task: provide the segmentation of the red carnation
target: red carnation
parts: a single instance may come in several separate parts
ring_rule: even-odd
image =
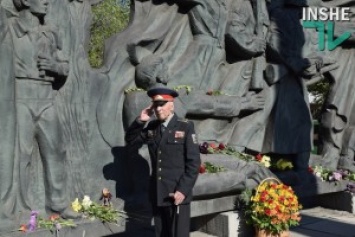
[[[260,152],[259,155],[258,153],[255,157],[257,161],[261,161],[263,156]]]
[[[206,172],[206,168],[205,164],[201,164],[199,168],[199,173],[202,174]]]
[[[265,209],[265,214],[268,216],[272,215],[271,214],[271,210],[269,209]]]
[[[54,214],[50,216],[49,219],[50,221],[54,221],[60,218],[61,217],[57,214]]]
[[[221,143],[220,143],[218,147],[220,150],[224,150],[226,148],[225,144]]]

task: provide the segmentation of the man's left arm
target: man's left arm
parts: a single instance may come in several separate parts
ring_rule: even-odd
[[[185,145],[185,171],[180,180],[176,188],[176,192],[181,192],[185,197],[190,194],[192,190],[198,176],[199,172],[198,172],[201,162],[200,157],[199,146],[195,132],[193,123],[190,120],[187,127]]]

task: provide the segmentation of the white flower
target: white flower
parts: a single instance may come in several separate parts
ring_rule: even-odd
[[[318,173],[323,173],[323,169],[322,166],[315,166],[314,169],[314,173],[320,172]]]
[[[315,176],[321,178],[322,178],[322,176],[321,172],[315,172]]]
[[[271,162],[271,158],[268,156],[264,155],[261,160],[260,162],[263,164],[264,164],[265,167],[270,167],[271,165],[270,160]]]
[[[91,201],[89,196],[85,195],[82,202],[82,207],[83,205],[84,209],[88,209],[92,203],[92,201]]]

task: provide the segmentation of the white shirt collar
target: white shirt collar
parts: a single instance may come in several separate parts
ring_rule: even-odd
[[[168,116],[168,118],[161,124],[165,127],[167,127],[169,123],[174,115],[174,113],[173,113]]]

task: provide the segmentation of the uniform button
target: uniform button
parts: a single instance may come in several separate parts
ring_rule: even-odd
[[[159,171],[162,171],[162,168],[159,168]]]
[[[159,159],[158,162],[161,163],[162,161],[163,160]]]
[[[158,151],[158,154],[161,154],[161,151]]]
[[[159,180],[163,179],[159,176],[158,179]]]

